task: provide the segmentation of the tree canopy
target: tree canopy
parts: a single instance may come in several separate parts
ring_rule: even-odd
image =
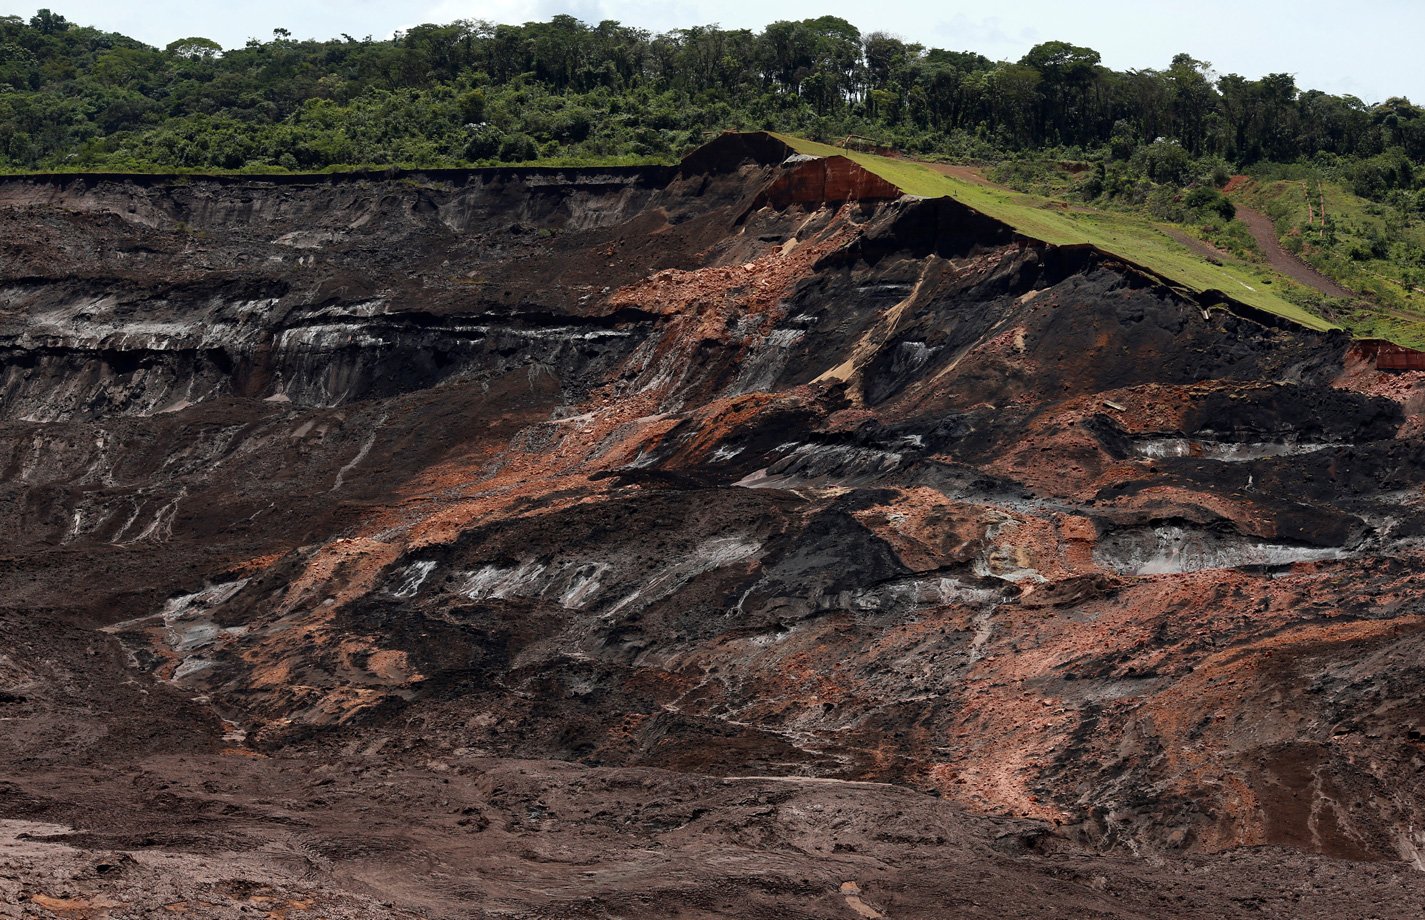
[[[228,50],[201,35],[183,38],[159,49],[40,10],[33,18],[0,17],[0,168],[221,169],[318,169],[351,164],[457,165],[540,158],[673,157],[717,130],[771,128],[831,139],[853,132],[916,152],[990,156],[1054,147],[1129,158],[1135,150],[1150,150],[1154,168],[1170,172],[1177,154],[1151,148],[1166,141],[1193,158],[1214,157],[1237,166],[1326,155],[1363,161],[1362,182],[1384,196],[1425,176],[1425,112],[1403,97],[1370,107],[1357,98],[1300,89],[1291,75],[1216,75],[1208,63],[1180,53],[1162,70],[1111,71],[1093,49],[1058,41],[1042,42],[1016,62],[996,62],[973,52],[931,48],[830,16],[772,23],[760,32],[700,26],[656,34],[610,21],[589,24],[567,15],[517,26],[470,21],[419,25],[391,39],[302,40],[277,27],[271,39]]]

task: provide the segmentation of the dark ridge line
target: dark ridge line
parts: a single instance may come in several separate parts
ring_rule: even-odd
[[[24,183],[59,185],[77,182],[96,184],[108,182],[129,183],[145,187],[196,185],[206,183],[232,186],[267,185],[290,187],[316,187],[375,181],[397,181],[405,179],[430,179],[468,185],[474,179],[576,176],[576,181],[563,184],[576,187],[582,184],[602,185],[667,182],[676,175],[680,167],[666,164],[579,166],[545,166],[531,165],[484,167],[367,169],[324,173],[188,173],[114,172],[47,172],[0,174],[0,185]],[[623,183],[589,181],[600,177],[629,180]]]
[[[1225,309],[1236,316],[1270,328],[1327,336],[1350,336],[1345,329],[1316,330],[1285,317],[1240,301],[1231,295],[1218,289],[1194,290],[1146,266],[1092,243],[1054,244],[1014,231],[1020,238],[1049,250],[1082,251],[1094,254],[1106,265],[1115,264],[1127,271],[1138,274],[1150,282],[1154,287],[1166,289],[1206,310],[1216,307]]]

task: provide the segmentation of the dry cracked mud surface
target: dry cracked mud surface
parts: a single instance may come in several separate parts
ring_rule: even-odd
[[[1187,295],[1091,249],[1040,245],[951,201],[905,198],[845,162],[800,159],[767,135],[722,137],[675,167],[268,178],[34,177],[0,181],[0,914],[64,918],[849,917],[1419,917],[1425,909],[1425,491],[1425,373],[1382,373],[1344,335],[1273,326],[1249,311]]]

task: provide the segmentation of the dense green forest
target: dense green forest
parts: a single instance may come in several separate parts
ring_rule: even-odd
[[[1291,75],[1216,76],[1208,64],[1182,53],[1161,70],[1112,71],[1092,49],[1055,41],[1037,45],[1018,62],[996,62],[976,53],[927,48],[832,17],[772,23],[760,32],[699,26],[658,35],[610,21],[589,26],[569,16],[518,26],[469,21],[417,27],[390,39],[299,40],[278,28],[271,39],[228,50],[198,36],[160,48],[77,24],[44,9],[32,18],[0,17],[0,169],[313,170],[356,164],[443,166],[552,159],[672,159],[716,130],[770,128],[831,140],[853,132],[922,155],[999,160],[1037,150],[1099,163],[1082,190],[1090,196],[1143,195],[1158,185],[1179,187],[1258,162],[1311,161],[1342,176],[1367,198],[1408,197],[1405,206],[1425,205],[1418,188],[1425,175],[1425,112],[1402,97],[1378,105],[1297,87]]]

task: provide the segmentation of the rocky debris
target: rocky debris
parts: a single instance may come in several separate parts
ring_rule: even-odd
[[[0,895],[30,914],[145,916],[158,909],[334,916],[582,916],[1014,915],[1341,916],[1369,895],[1380,916],[1418,916],[1422,861],[1420,566],[1425,549],[1420,380],[1371,368],[1341,335],[1270,326],[1201,305],[1097,251],[1035,244],[955,203],[846,192],[831,161],[792,161],[766,136],[725,136],[674,169],[168,181],[39,177],[0,182],[0,528],[7,542],[0,578],[2,819],[44,836],[1,844]],[[92,858],[123,866],[120,884],[90,872]]]

